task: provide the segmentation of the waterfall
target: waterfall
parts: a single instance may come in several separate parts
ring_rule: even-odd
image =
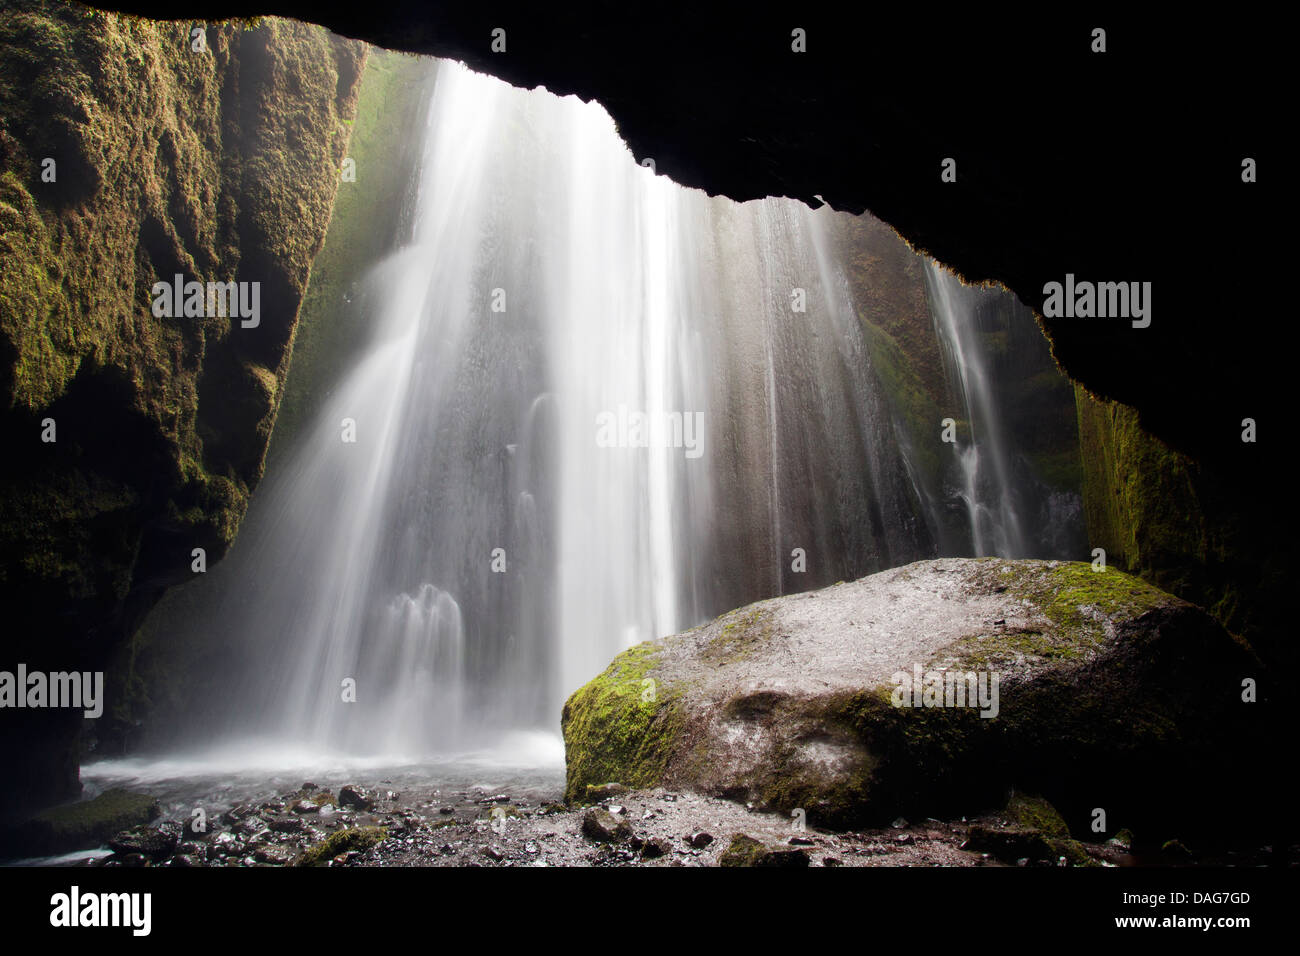
[[[960,496],[967,510],[973,555],[1015,558],[1035,556],[1022,525],[1022,505],[1018,490],[986,348],[981,344],[977,313],[983,291],[963,284],[960,279],[932,260],[926,260],[926,278],[932,304],[931,311],[949,379],[962,402],[970,437],[953,445],[963,481]]]
[[[739,204],[678,186],[636,162],[599,105],[514,88],[454,63],[436,65],[409,218],[396,250],[364,277],[370,340],[307,428],[268,473],[231,551],[180,626],[216,636],[212,697],[175,739],[189,747],[257,736],[333,753],[423,755],[471,747],[518,728],[556,729],[563,699],[631,644],[679,631],[760,598],[822,586],[936,554],[914,481],[899,451],[890,406],[873,369],[832,225],[837,214],[779,198]],[[966,448],[975,550],[1016,551],[1015,510],[997,496],[1004,454],[960,289],[932,269],[935,317],[977,436]]]

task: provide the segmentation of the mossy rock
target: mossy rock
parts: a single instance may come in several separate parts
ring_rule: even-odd
[[[947,559],[913,564],[826,589],[759,602],[693,630],[631,648],[566,702],[562,717],[570,800],[610,780],[707,793],[786,813],[802,808],[812,824],[833,827],[883,824],[897,816],[977,813],[998,803],[1012,786],[1051,796],[1051,802],[1018,795],[1008,812],[1049,839],[1069,839],[1065,820],[1082,819],[1096,805],[1133,820],[1214,785],[1204,768],[1231,762],[1242,718],[1240,675],[1252,672],[1254,657],[1203,611],[1113,568],[1099,573],[1083,562]],[[942,690],[905,707],[899,687],[918,671]],[[973,676],[970,701],[957,698],[958,678]],[[978,698],[980,673],[987,695]]]
[[[766,846],[761,842],[744,834],[736,834],[732,839],[726,850],[719,856],[718,862],[719,866],[753,866],[766,850]]]
[[[10,855],[38,856],[59,854],[95,848],[122,831],[151,822],[162,814],[157,800],[149,795],[118,788],[105,791],[93,799],[45,810],[12,829],[3,840],[3,851]]]
[[[1063,859],[1066,865],[1077,867],[1095,867],[1100,865],[1087,851],[1086,847],[1081,842],[1071,839],[1054,839],[1049,841],[1052,852],[1058,863]]]
[[[628,792],[628,788],[620,783],[612,782],[599,785],[587,785],[585,799],[588,804],[598,803],[605,800],[617,797]]]
[[[771,848],[762,842],[745,834],[736,834],[732,838],[728,846],[719,856],[717,865],[727,867],[804,867],[809,865],[809,855],[802,849]]]
[[[588,785],[597,787],[618,778],[634,788],[653,786],[660,778],[680,727],[671,695],[665,697],[661,689],[644,683],[654,664],[658,648],[647,642],[622,653],[607,669],[566,702],[561,716],[569,771],[565,797],[571,803],[586,795]]]
[[[360,851],[369,849],[387,838],[387,828],[375,826],[342,829],[334,833],[324,840],[306,849],[292,864],[298,867],[326,866],[337,856],[352,850]]]
[[[1036,830],[1051,838],[1068,839],[1070,835],[1068,827],[1058,811],[1047,801],[1041,798],[1013,792],[1005,811],[1007,815],[1016,825]]]

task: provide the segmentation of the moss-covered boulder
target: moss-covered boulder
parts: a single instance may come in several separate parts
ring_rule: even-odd
[[[91,799],[46,810],[5,832],[0,838],[0,856],[34,856],[66,853],[98,847],[122,831],[149,823],[161,815],[161,809],[155,797],[122,789],[111,789]]]
[[[785,812],[802,807],[811,821],[830,827],[883,822],[900,813],[963,813],[999,806],[1008,788],[1046,795],[1079,833],[1099,806],[1118,824],[1207,797],[1243,769],[1251,705],[1242,701],[1241,682],[1255,671],[1254,657],[1205,612],[1120,571],[1095,571],[1087,563],[951,559],[917,563],[830,588],[760,602],[678,635],[632,647],[567,701],[562,716],[570,800],[609,780],[692,789]],[[1016,812],[1051,838],[1068,835],[1054,811],[1022,798]]]
[[[1069,838],[1069,830],[1064,820],[1056,809],[1044,799],[1014,792],[1009,800],[1005,811],[1009,819],[1016,825],[1038,831],[1050,838]]]
[[[294,860],[293,865],[298,867],[327,866],[339,855],[352,851],[363,851],[378,844],[387,837],[387,828],[375,826],[345,828],[337,831],[324,840],[308,848]]]
[[[735,834],[727,847],[719,856],[718,865],[728,867],[805,867],[809,865],[809,856],[805,850],[787,848],[773,849],[762,842],[745,834]]]

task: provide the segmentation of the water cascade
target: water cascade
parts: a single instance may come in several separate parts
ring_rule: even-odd
[[[267,475],[232,552],[209,577],[220,583],[183,625],[224,636],[218,693],[175,741],[188,747],[256,735],[339,753],[420,755],[464,748],[516,728],[556,729],[562,700],[626,646],[680,630],[762,597],[817,587],[936,554],[916,488],[897,449],[891,412],[872,365],[829,222],[836,214],[779,198],[739,204],[687,190],[637,164],[600,106],[511,88],[454,64],[436,65],[413,201],[399,247],[365,277],[372,339],[309,427]],[[998,493],[1007,476],[977,348],[966,335],[960,290],[932,271],[937,326],[960,382],[976,439],[964,449],[976,553],[1021,551],[1013,503]]]
[[[1009,454],[986,351],[978,337],[977,308],[984,294],[980,289],[963,285],[961,280],[933,261],[927,260],[926,278],[932,304],[932,315],[949,379],[963,404],[969,429],[969,439],[955,445],[963,484],[960,494],[968,512],[973,556],[1034,557],[1024,534]]]

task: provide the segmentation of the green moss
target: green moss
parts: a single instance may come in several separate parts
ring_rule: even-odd
[[[362,50],[355,42],[334,42],[322,28],[269,20],[250,32],[247,24],[208,25],[209,53],[193,54],[185,40],[189,24],[157,22],[105,13],[89,22],[75,5],[18,0],[0,21],[0,260],[0,353],[13,358],[0,371],[4,408],[34,422],[55,409],[78,377],[106,370],[128,387],[114,401],[154,432],[166,458],[199,466],[179,482],[157,465],[149,468],[150,497],[181,520],[207,525],[210,503],[217,545],[228,545],[260,470],[267,429],[282,381],[284,352],[271,349],[267,362],[245,362],[249,402],[227,381],[219,402],[198,402],[206,363],[210,380],[222,381],[220,357],[233,351],[230,322],[221,318],[155,319],[149,311],[152,283],[180,271],[199,281],[231,278],[240,270],[277,286],[282,275],[299,294],[328,219],[338,164],[319,130],[350,114],[352,91],[340,82],[340,70]],[[274,109],[251,110],[243,100],[228,104],[229,74],[239,60],[265,58],[265,79],[240,85],[240,96],[274,103]],[[263,301],[290,329],[297,301]],[[75,417],[62,408],[60,442],[78,443]],[[204,485],[220,478],[235,494],[204,495]],[[20,474],[0,487],[4,497],[22,494]],[[41,179],[46,157],[57,161],[55,182]],[[80,468],[101,464],[83,452]],[[233,457],[228,447],[240,443],[249,451]],[[31,573],[52,565],[38,556]],[[249,417],[236,422],[232,407]]]
[[[1085,648],[1079,642],[1060,636],[1050,636],[1040,631],[1027,628],[1007,628],[968,636],[957,641],[936,658],[946,662],[956,658],[951,664],[954,670],[996,670],[999,665],[1022,661],[1026,658],[1065,660],[1078,659],[1084,656]]]
[[[371,317],[355,308],[360,299],[360,279],[393,245],[407,185],[405,162],[411,158],[394,145],[405,143],[408,151],[419,147],[420,137],[409,135],[419,124],[429,60],[391,51],[373,50],[368,54],[360,84],[355,122],[346,121],[351,128],[346,157],[355,161],[356,181],[339,185],[324,245],[314,262],[293,344],[292,369],[279,410],[271,453],[279,456],[320,407],[331,386],[338,381],[363,345],[372,327]]]
[[[761,842],[745,834],[735,834],[732,838],[726,850],[719,856],[718,865],[729,867],[745,867],[757,865],[767,851],[766,846]]]
[[[732,612],[721,619],[724,623],[718,628],[718,632],[702,650],[702,656],[711,661],[721,663],[742,660],[754,651],[767,645],[771,640],[772,610],[764,604],[755,604]]]
[[[1015,862],[1021,859],[1033,861],[1051,860],[1055,862],[1056,856],[1052,843],[1039,831],[1020,827],[998,828],[975,824],[970,827],[968,834],[968,849],[990,853],[999,859],[1008,862]]]
[[[1106,550],[1108,561],[1210,611],[1230,631],[1251,637],[1256,626],[1268,628],[1268,616],[1289,584],[1289,575],[1262,549],[1248,543],[1249,507],[1205,473],[1196,463],[1146,432],[1133,408],[1095,398],[1079,385],[1075,394],[1080,444],[1084,466],[1084,505],[1090,543]]]
[[[957,670],[997,670],[1000,666],[1023,663],[1027,658],[1063,662],[1084,660],[1099,649],[1107,631],[1099,618],[1120,619],[1136,617],[1155,607],[1170,604],[1170,597],[1147,583],[1114,568],[1093,572],[1091,564],[1082,562],[1010,563],[988,558],[982,586],[1028,601],[1052,624],[1048,629],[1027,625],[994,627],[958,640],[935,656],[926,666],[939,663]]]
[[[1072,635],[1100,636],[1103,626],[1089,613],[1089,609],[1098,609],[1111,618],[1133,617],[1155,607],[1169,604],[1168,596],[1153,586],[1121,571],[1111,568],[1095,572],[1091,564],[1083,562],[1064,562],[1041,573],[1033,570],[1019,576],[1015,586],[1018,592],[1034,601],[1056,625]]]
[[[1068,827],[1059,813],[1048,801],[1042,798],[1019,793],[1013,793],[1005,810],[1008,817],[1018,826],[1038,830],[1050,838],[1068,839],[1070,835]]]
[[[387,828],[370,826],[341,829],[332,834],[325,840],[306,849],[294,862],[293,866],[304,867],[328,865],[336,856],[351,851],[366,850],[387,838]]]
[[[186,38],[191,25],[103,13],[88,19],[77,5],[41,0],[13,0],[0,18],[0,435],[27,450],[0,463],[0,599],[42,619],[12,622],[10,648],[29,631],[37,644],[130,632],[160,589],[189,579],[192,548],[203,547],[210,567],[229,549],[261,471],[287,368],[298,305],[329,220],[365,47],[316,26],[277,19],[206,24],[208,53],[192,53]],[[260,281],[262,324],[253,331],[223,317],[159,318],[151,313],[153,283],[179,272],[196,281]],[[135,650],[101,647],[97,654],[120,652],[108,675],[111,718],[95,725],[102,741],[131,727],[134,703],[148,704]],[[41,421],[49,416],[57,422],[58,442],[40,443]],[[42,179],[46,158],[57,161],[55,181]]]
[[[25,855],[41,855],[62,853],[91,848],[100,845],[120,831],[149,822],[160,816],[161,810],[156,799],[148,795],[117,788],[106,791],[93,799],[69,804],[43,811],[16,828],[4,841],[12,852]]]
[[[924,381],[895,339],[882,328],[865,319],[862,323],[864,338],[873,369],[890,403],[915,447],[915,453],[927,474],[938,476],[942,468],[938,442],[921,440],[925,436],[938,433],[941,420],[946,417],[941,404],[943,392],[936,393],[927,388]]]
[[[652,694],[643,680],[653,680],[654,665],[662,646],[647,641],[619,654],[604,672],[574,693],[564,705],[561,724],[566,748],[566,801],[573,802],[586,792],[586,787],[616,780],[636,789],[654,786],[661,781],[681,723],[677,689],[656,682]]]
[[[1077,386],[1076,399],[1084,473],[1084,503],[1090,542],[1106,550],[1109,562],[1149,576],[1163,587],[1176,591],[1178,582],[1169,576],[1177,566],[1205,560],[1207,551],[1206,528],[1192,479],[1192,463],[1143,431],[1133,410],[1117,404],[1098,401]]]
[[[1051,839],[1049,843],[1054,859],[1058,861],[1063,857],[1069,866],[1078,867],[1097,867],[1101,865],[1089,855],[1084,844],[1072,839]]]

